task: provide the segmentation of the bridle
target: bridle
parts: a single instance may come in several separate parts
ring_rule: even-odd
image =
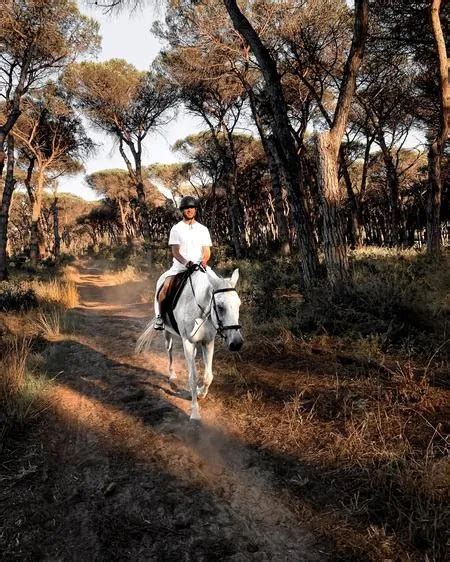
[[[224,335],[223,332],[227,330],[233,330],[233,329],[237,330],[241,328],[241,325],[238,324],[234,325],[228,325],[224,326],[222,320],[219,315],[217,308],[217,304],[215,299],[215,295],[219,293],[230,292],[232,291],[237,292],[235,288],[222,288],[224,289],[213,290],[212,297],[212,303],[215,312],[218,325],[217,330],[218,334],[222,336]],[[212,316],[211,319],[212,321]]]
[[[190,286],[196,303],[202,312],[203,323],[210,317],[213,325],[220,337],[225,338],[224,332],[228,330],[238,330],[241,328],[241,324],[231,325],[224,325],[219,313],[215,297],[216,294],[228,292],[237,292],[236,288],[226,288],[213,290],[209,306],[205,309],[197,302],[190,274],[189,276]],[[216,327],[214,324],[211,312],[213,307],[214,309],[218,325]],[[191,272],[191,274],[198,269],[206,273],[206,271],[196,263]],[[198,330],[200,326],[196,329]]]

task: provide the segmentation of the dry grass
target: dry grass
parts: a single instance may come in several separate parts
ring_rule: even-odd
[[[39,311],[36,317],[36,325],[38,333],[42,334],[45,338],[56,338],[65,331],[65,311],[56,305],[51,307],[48,307]]]
[[[71,265],[65,265],[60,271],[62,278],[66,281],[72,282],[76,282],[79,278],[79,274],[78,270],[75,266]]]
[[[30,341],[16,337],[5,343],[2,359],[2,375],[0,379],[0,395],[4,400],[17,393],[23,384],[25,375],[27,358],[29,353]]]
[[[75,308],[79,303],[79,295],[75,283],[72,281],[63,281],[55,279],[47,281],[33,281],[29,284],[34,291],[41,305],[45,305],[49,304],[53,305],[57,305],[67,309]]]
[[[19,427],[37,417],[45,407],[43,398],[49,382],[38,370],[29,363],[31,341],[16,336],[7,342],[3,342],[2,355],[2,373],[0,379],[0,403],[2,407],[4,419],[4,429],[1,436],[3,437],[7,426]]]
[[[33,317],[32,324],[33,322],[33,330],[35,334],[46,339],[51,340],[58,339],[62,334],[66,338],[71,336],[75,330],[79,328],[79,322],[76,316],[71,314],[71,312],[66,310],[60,306],[56,305],[40,308],[38,311]]]
[[[268,462],[273,462],[283,488],[288,488],[293,508],[302,520],[315,534],[333,543],[337,559],[361,560],[444,560],[446,545],[446,521],[450,515],[448,506],[450,483],[449,441],[438,410],[448,402],[449,393],[433,389],[427,377],[413,368],[410,360],[397,362],[391,372],[384,369],[362,378],[353,376],[340,366],[338,375],[334,363],[330,364],[330,355],[307,355],[307,363],[317,374],[300,371],[280,371],[279,375],[270,368],[259,369],[248,365],[221,365],[215,390],[226,404],[228,415],[242,440],[266,452]],[[300,363],[306,360],[297,349]]]
[[[143,274],[134,267],[130,265],[121,270],[117,271],[112,271],[107,274],[107,281],[114,285],[118,285],[126,283],[132,281],[139,281],[143,279]]]

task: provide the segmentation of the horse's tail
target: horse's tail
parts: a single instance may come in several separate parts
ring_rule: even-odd
[[[136,343],[135,349],[135,353],[140,353],[149,350],[152,343],[155,335],[155,331],[153,327],[154,319],[152,319],[146,327],[142,334],[139,337]]]

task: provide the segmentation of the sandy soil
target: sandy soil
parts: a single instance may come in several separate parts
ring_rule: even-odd
[[[99,270],[86,267],[79,269],[78,284],[82,305],[72,313],[75,328],[73,334],[53,342],[45,351],[48,372],[56,378],[45,420],[35,428],[32,441],[19,437],[9,446],[2,474],[20,474],[20,478],[2,477],[0,492],[0,551],[2,560],[158,560],[166,561],[249,560],[303,561],[328,559],[325,548],[303,529],[276,480],[277,465],[268,462],[262,451],[243,442],[227,415],[225,402],[214,394],[214,381],[211,390],[211,396],[201,403],[202,425],[189,422],[189,398],[186,391],[186,370],[178,343],[176,364],[179,380],[177,387],[168,384],[166,359],[162,335],[155,340],[153,353],[134,356],[134,344],[152,314],[150,306],[141,302],[146,281],[134,281],[118,286]]]

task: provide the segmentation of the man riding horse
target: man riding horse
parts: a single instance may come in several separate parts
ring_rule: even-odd
[[[210,234],[208,228],[196,221],[197,210],[199,205],[198,200],[191,196],[186,196],[181,199],[179,208],[182,211],[183,219],[172,227],[169,238],[169,244],[172,248],[173,262],[172,267],[161,276],[158,280],[156,288],[155,301],[155,320],[153,326],[155,330],[164,330],[164,321],[161,315],[161,304],[164,300],[170,285],[171,278],[179,273],[186,271],[195,264],[199,264],[204,269],[210,269],[207,265],[211,255],[211,249],[212,243]]]
[[[241,303],[236,288],[240,273],[236,268],[230,277],[225,278],[217,275],[207,265],[210,255],[211,239],[208,229],[195,220],[198,204],[195,198],[189,196],[182,198],[180,205],[184,218],[171,229],[169,240],[173,256],[173,266],[160,277],[157,283],[155,298],[155,320],[149,323],[138,339],[135,351],[140,352],[148,349],[152,341],[155,329],[164,331],[169,361],[169,381],[173,384],[177,377],[173,364],[173,336],[180,336],[188,369],[192,406],[190,420],[201,420],[198,399],[206,397],[213,379],[212,366],[216,334],[221,336],[230,351],[239,351],[244,343],[239,322],[239,311]],[[199,381],[196,364],[196,355],[199,348],[202,352],[204,370],[202,384],[198,385]]]

